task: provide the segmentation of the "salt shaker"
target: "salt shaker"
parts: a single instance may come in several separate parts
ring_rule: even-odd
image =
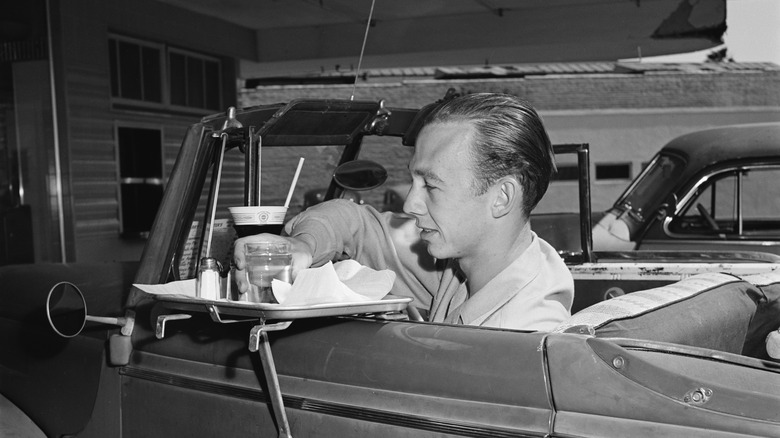
[[[210,300],[218,300],[220,297],[220,292],[221,288],[220,283],[220,273],[221,267],[219,263],[215,258],[209,257],[205,257],[200,260],[197,281],[197,287],[196,296],[203,299]]]

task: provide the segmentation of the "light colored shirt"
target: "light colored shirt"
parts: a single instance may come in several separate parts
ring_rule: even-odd
[[[570,316],[570,311],[573,299],[573,280],[569,271],[554,248],[534,233],[531,245],[516,259],[482,288],[469,298],[465,285],[458,276],[447,275],[452,269],[445,271],[440,288],[435,296],[431,310],[431,320],[472,325],[543,331],[550,331]]]
[[[397,274],[391,294],[412,297],[416,307],[429,310],[429,321],[540,331],[550,330],[569,317],[573,298],[573,279],[568,269],[553,247],[534,234],[531,244],[522,254],[482,288],[469,298],[466,279],[455,260],[437,260],[428,254],[426,245],[421,239],[413,218],[389,212],[381,213],[369,206],[361,206],[345,200],[333,200],[311,208],[292,219],[284,226],[287,234],[301,239],[311,247],[314,266],[341,259],[350,258],[374,269],[391,269]]]

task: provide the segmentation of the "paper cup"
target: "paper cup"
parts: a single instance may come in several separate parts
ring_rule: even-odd
[[[228,207],[233,219],[235,229],[239,237],[243,237],[251,235],[263,233],[280,234],[283,229],[287,208],[283,206],[240,206],[236,207]]]

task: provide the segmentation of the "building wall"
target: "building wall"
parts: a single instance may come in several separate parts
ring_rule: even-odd
[[[114,105],[111,99],[108,36],[113,33],[177,47],[220,58],[223,66],[223,102],[225,106],[235,105],[236,57],[256,57],[254,32],[205,16],[194,14],[150,0],[127,2],[119,0],[71,0],[52,2],[52,14],[58,101],[64,203],[65,233],[68,260],[86,261],[139,260],[145,241],[120,237],[118,168],[115,129],[118,124],[161,129],[163,133],[164,179],[169,176],[187,127],[209,111],[173,111]]]
[[[646,161],[669,140],[685,133],[725,124],[780,121],[780,67],[769,64],[755,65],[733,66],[726,70],[704,65],[681,67],[674,71],[654,71],[648,67],[638,72],[622,71],[617,64],[614,74],[551,74],[510,79],[459,79],[455,80],[409,79],[378,83],[358,83],[354,99],[385,99],[388,107],[419,107],[442,98],[450,87],[463,93],[492,91],[511,93],[527,99],[540,111],[554,143],[589,143],[591,152],[592,200],[594,212],[607,209],[631,180],[595,180],[595,169],[598,164],[629,163],[631,179],[637,175]],[[307,97],[349,99],[354,89],[351,85],[292,85],[259,87],[239,91],[239,104],[243,107]],[[562,181],[553,183],[546,197],[538,207],[537,212],[578,211],[576,183]],[[398,172],[405,177],[390,179],[386,185],[400,184],[408,180],[404,173],[412,150],[395,151],[390,159],[391,173]],[[381,191],[367,195],[369,202],[381,204]],[[317,185],[306,180],[305,172],[300,182],[305,188]],[[362,156],[372,157],[372,148],[366,146]],[[387,161],[386,147],[376,156]],[[304,190],[295,194],[299,203]],[[385,144],[385,140],[379,139],[376,143]]]
[[[163,131],[164,178],[168,178],[187,126],[200,119],[205,113],[196,111],[154,111],[147,108],[116,105],[111,100],[108,54],[108,34],[115,33],[219,57],[223,63],[223,97],[225,107],[237,102],[240,107],[291,100],[298,97],[350,98],[352,86],[288,86],[236,91],[237,59],[256,59],[258,51],[254,32],[151,0],[51,0],[53,68],[37,67],[35,77],[19,77],[24,89],[47,88],[46,74],[53,70],[57,101],[47,104],[55,111],[60,158],[62,207],[60,218],[51,158],[56,142],[35,135],[34,129],[19,133],[20,138],[32,138],[46,149],[47,161],[28,171],[43,192],[33,210],[33,222],[44,224],[35,251],[37,261],[59,261],[58,231],[60,219],[64,235],[66,261],[137,260],[146,241],[120,238],[116,126],[122,124],[159,128]],[[689,72],[641,74],[618,71],[613,74],[567,75],[564,71],[526,78],[463,80],[408,79],[381,83],[360,83],[356,91],[356,99],[386,99],[389,106],[419,107],[441,98],[451,86],[460,92],[505,91],[525,97],[540,109],[555,142],[590,142],[594,160],[630,160],[634,175],[653,152],[674,135],[732,120],[745,122],[780,118],[780,80],[776,69],[730,72]],[[385,160],[392,176],[388,186],[407,182],[406,167],[412,148],[376,148],[369,144],[363,156]],[[543,204],[540,210],[576,209],[569,183],[557,183],[552,187],[554,205]],[[628,181],[604,183],[594,182],[595,209],[604,209]],[[304,192],[320,187],[324,181],[316,172],[304,172],[293,202],[294,209],[302,206]],[[264,181],[264,191],[271,191],[270,202],[278,202],[287,192],[288,179],[278,178],[278,188]],[[48,114],[40,113],[34,123],[43,124],[52,119],[51,108]],[[367,195],[370,203],[381,203],[382,190]],[[385,145],[389,141],[380,138],[371,142]]]

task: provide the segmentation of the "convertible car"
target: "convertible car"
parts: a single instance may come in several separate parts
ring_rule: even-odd
[[[733,125],[691,133],[674,139],[664,146],[597,224],[594,230],[594,244],[597,249],[697,250],[763,251],[780,254],[780,186],[776,182],[780,176],[780,122],[770,123]]]
[[[657,436],[731,437],[780,435],[780,363],[765,347],[765,338],[780,326],[780,258],[765,254],[704,254],[685,263],[645,252],[642,260],[617,253],[593,254],[589,240],[589,211],[585,211],[581,254],[565,255],[575,279],[575,315],[551,332],[527,332],[418,321],[408,309],[409,298],[389,296],[375,301],[298,306],[230,301],[230,270],[221,271],[224,298],[209,301],[191,294],[201,258],[212,255],[228,267],[234,235],[226,206],[259,205],[261,181],[271,173],[263,164],[287,168],[273,150],[339,156],[322,174],[331,181],[326,198],[375,185],[364,182],[383,173],[370,163],[349,166],[364,148],[409,148],[429,107],[414,109],[386,107],[383,102],[298,100],[289,103],[255,107],[205,118],[188,131],[140,263],[23,265],[0,267],[0,404],[3,426],[9,435],[62,437],[367,436],[594,437]],[[557,150],[587,159],[587,145],[558,145]],[[587,183],[579,188],[587,202]]]

